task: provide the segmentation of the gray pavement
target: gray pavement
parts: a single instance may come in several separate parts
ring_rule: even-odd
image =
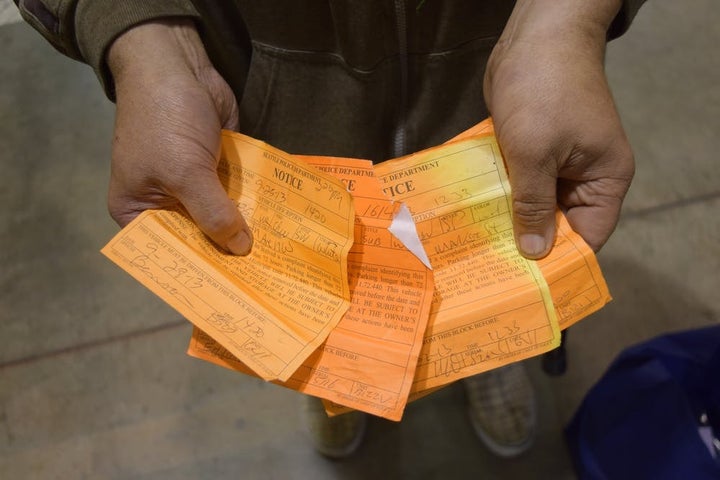
[[[296,393],[185,356],[190,325],[104,258],[98,251],[117,230],[105,207],[114,106],[104,98],[90,68],[60,56],[24,23],[0,26],[0,248],[0,479],[146,478],[151,479],[330,479],[405,478],[574,479],[561,431],[583,397],[618,352],[628,345],[662,333],[720,322],[720,66],[720,11],[712,0],[675,1],[656,0],[643,7],[631,31],[608,47],[608,75],[636,156],[637,173],[616,232],[599,256],[614,302],[571,329],[568,345],[570,360],[568,374],[554,379],[543,374],[536,359],[527,362],[539,397],[540,429],[535,448],[516,460],[495,459],[474,436],[463,411],[463,392],[456,384],[409,406],[401,424],[373,419],[366,442],[355,457],[345,462],[330,462],[316,456],[304,438]]]

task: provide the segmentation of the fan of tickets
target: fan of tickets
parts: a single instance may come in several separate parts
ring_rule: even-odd
[[[399,421],[408,402],[457,380],[546,352],[559,345],[560,331],[605,305],[611,299],[594,255],[558,211],[556,243],[550,255],[537,262],[520,256],[513,239],[508,179],[489,119],[443,145],[378,164],[360,159],[296,156],[237,133],[223,132],[223,151],[219,169],[220,178],[253,231],[253,250],[246,258],[229,255],[212,244],[182,211],[146,211],[103,247],[104,254],[192,322],[195,326],[188,350],[190,355],[324,399],[329,415],[355,409]]]

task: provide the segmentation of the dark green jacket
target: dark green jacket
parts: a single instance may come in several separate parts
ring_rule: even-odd
[[[307,0],[161,0],[16,0],[25,18],[60,51],[92,66],[112,100],[114,86],[103,58],[113,39],[132,26],[155,18],[178,16],[194,18],[214,65],[232,87],[239,102],[241,131],[290,152],[357,157],[380,160],[441,143],[487,116],[481,89],[486,61],[515,3],[508,0]],[[624,32],[644,0],[627,0],[608,34],[610,39]]]

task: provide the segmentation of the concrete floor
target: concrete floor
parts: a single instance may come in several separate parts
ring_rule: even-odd
[[[483,448],[464,419],[462,390],[453,386],[409,406],[404,422],[371,421],[367,441],[356,456],[345,462],[329,462],[315,455],[303,438],[296,394],[185,356],[190,325],[100,255],[98,250],[118,229],[106,214],[105,199],[114,106],[105,100],[90,70],[55,53],[30,27],[19,23],[0,26],[0,205],[0,476],[10,479],[148,478],[157,479],[327,479],[407,478],[574,479],[561,431],[586,392],[622,348],[660,333],[720,322],[720,134],[720,13],[714,0],[656,0],[645,5],[630,33],[608,47],[608,74],[637,158],[637,176],[626,202],[623,220],[599,258],[616,301],[572,329],[569,340],[570,367],[565,377],[551,378],[542,373],[536,360],[528,362],[540,401],[540,433],[534,449],[517,460],[497,460]]]

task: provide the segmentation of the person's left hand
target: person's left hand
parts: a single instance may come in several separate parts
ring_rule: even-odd
[[[540,258],[548,254],[552,246],[555,233],[554,217],[557,205],[564,210],[570,224],[595,251],[599,250],[615,228],[623,199],[629,187],[634,171],[633,156],[613,101],[604,72],[605,32],[617,9],[613,5],[618,1],[576,2],[572,5],[560,0],[547,0],[536,2],[518,1],[512,16],[488,64],[484,87],[486,101],[494,122],[496,134],[507,165],[512,192],[513,223],[518,248],[527,258]]]

